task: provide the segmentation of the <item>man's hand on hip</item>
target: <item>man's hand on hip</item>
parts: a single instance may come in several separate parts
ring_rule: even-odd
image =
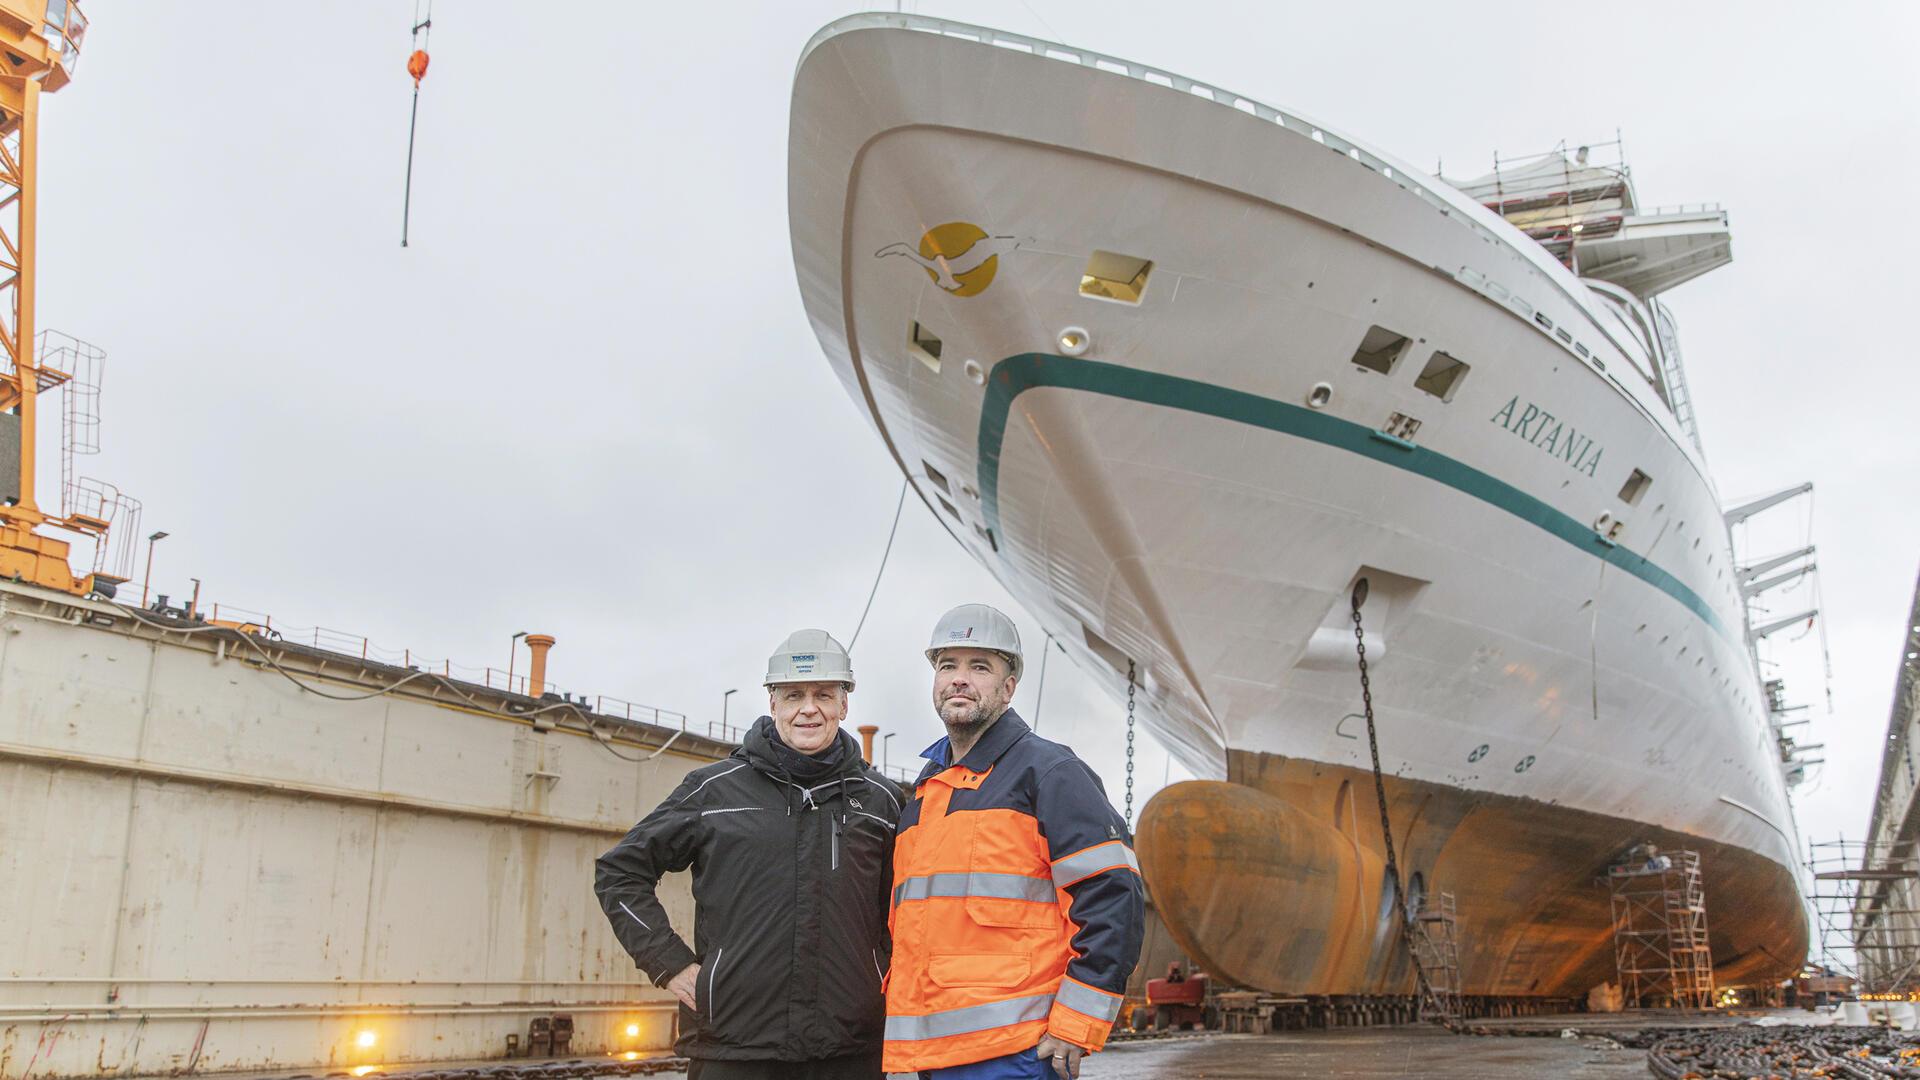
[[[671,992],[688,1008],[697,1012],[696,997],[697,980],[701,969],[698,963],[688,965],[666,983],[666,988]]]
[[[1049,1035],[1042,1038],[1035,1051],[1037,1057],[1047,1061],[1055,1074],[1062,1080],[1076,1080],[1079,1074],[1081,1059],[1085,1052],[1081,1047]]]

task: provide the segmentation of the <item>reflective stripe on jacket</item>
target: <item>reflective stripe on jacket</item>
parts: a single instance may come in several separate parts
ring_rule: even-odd
[[[1067,748],[1040,738],[1011,710],[1001,715],[963,759],[952,767],[937,759],[925,768],[902,815],[895,853],[890,922],[894,949],[887,991],[885,1069],[888,1073],[927,1070],[975,1062],[1033,1048],[1047,1033],[1093,1051],[1101,1048],[1121,1007],[1126,981],[1137,961],[1143,934],[1143,888],[1123,820],[1108,803],[1098,777]]]

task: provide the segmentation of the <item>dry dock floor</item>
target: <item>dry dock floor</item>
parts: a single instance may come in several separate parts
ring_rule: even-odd
[[[1373,1028],[1325,1032],[1220,1036],[1189,1040],[1116,1044],[1088,1061],[1082,1071],[1083,1080],[1145,1080],[1149,1078],[1202,1077],[1218,1080],[1273,1080],[1285,1077],[1339,1077],[1366,1080],[1393,1078],[1571,1078],[1593,1080],[1647,1077],[1645,1051],[1620,1048],[1609,1040],[1589,1037],[1571,1039],[1457,1036],[1429,1027]]]
[[[1372,1027],[1258,1035],[1187,1034],[1116,1043],[1084,1062],[1082,1080],[1284,1080],[1295,1077],[1394,1080],[1417,1077],[1450,1080],[1638,1080],[1649,1077],[1646,1050],[1625,1048],[1608,1036],[1624,1037],[1650,1027],[1718,1027],[1750,1021],[1770,1013],[1746,1012],[1581,1014],[1473,1021],[1477,1027],[1503,1033],[1455,1035],[1431,1026]],[[486,1070],[508,1067],[488,1080],[514,1080],[512,1068],[538,1070],[546,1063],[520,1059],[511,1063],[496,1061],[424,1063],[389,1066],[390,1080],[407,1080],[408,1071],[448,1072],[464,1067]],[[294,1072],[232,1074],[264,1080],[323,1080],[331,1075],[319,1069]],[[1773,1009],[1774,1022],[1821,1023],[1809,1013]],[[650,1074],[664,1080],[685,1080],[683,1071]],[[541,1080],[537,1071],[527,1072],[528,1080]],[[389,1080],[377,1073],[368,1080]]]

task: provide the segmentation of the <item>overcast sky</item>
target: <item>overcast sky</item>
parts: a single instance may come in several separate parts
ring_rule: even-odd
[[[878,564],[901,481],[887,453],[831,374],[803,316],[791,264],[786,217],[786,115],[794,63],[811,33],[854,7],[797,1],[758,5],[438,3],[420,112],[411,248],[398,247],[408,108],[409,1],[216,5],[98,0],[76,83],[43,102],[40,321],[107,348],[105,452],[82,467],[145,500],[144,532],[164,528],[154,578],[178,595],[201,577],[206,600],[272,613],[276,625],[326,626],[472,666],[504,664],[514,630],[552,632],[557,682],[715,719],[731,687],[735,722],[765,707],[756,687],[767,652],[791,629],[814,624],[850,636]],[[1754,554],[1817,542],[1834,692],[1827,712],[1819,633],[1774,647],[1830,761],[1798,801],[1801,833],[1859,835],[1868,813],[1920,548],[1913,434],[1920,368],[1908,354],[1916,230],[1904,188],[1920,170],[1912,55],[1920,8],[1901,3],[1696,5],[1068,3],[1051,0],[922,1],[908,10],[991,24],[1156,64],[1310,116],[1412,162],[1477,176],[1492,159],[1623,135],[1643,204],[1720,201],[1731,210],[1736,262],[1672,293],[1708,458],[1725,501],[1812,478],[1818,498],[1749,530]],[[911,498],[857,658],[853,719],[899,732],[889,756],[901,765],[938,734],[921,649],[939,611],[971,599],[1005,606],[1034,640],[1039,626]],[[1119,802],[1121,710],[1065,662],[1049,664],[1041,728],[1089,757]],[[1167,776],[1166,755],[1148,741],[1141,752],[1139,802]],[[1015,704],[1034,714],[1039,641],[1035,665]],[[1772,598],[1784,614],[1813,593]]]

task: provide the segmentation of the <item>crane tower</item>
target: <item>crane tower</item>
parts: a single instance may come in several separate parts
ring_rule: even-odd
[[[58,91],[71,81],[88,23],[78,4],[69,0],[0,0],[0,115],[0,576],[79,594],[106,592],[120,579],[104,574],[75,575],[68,561],[70,544],[43,531],[51,527],[103,539],[109,524],[105,517],[76,513],[59,516],[42,511],[35,488],[39,395],[68,381],[72,373],[39,363],[35,319],[38,106],[42,94]]]

